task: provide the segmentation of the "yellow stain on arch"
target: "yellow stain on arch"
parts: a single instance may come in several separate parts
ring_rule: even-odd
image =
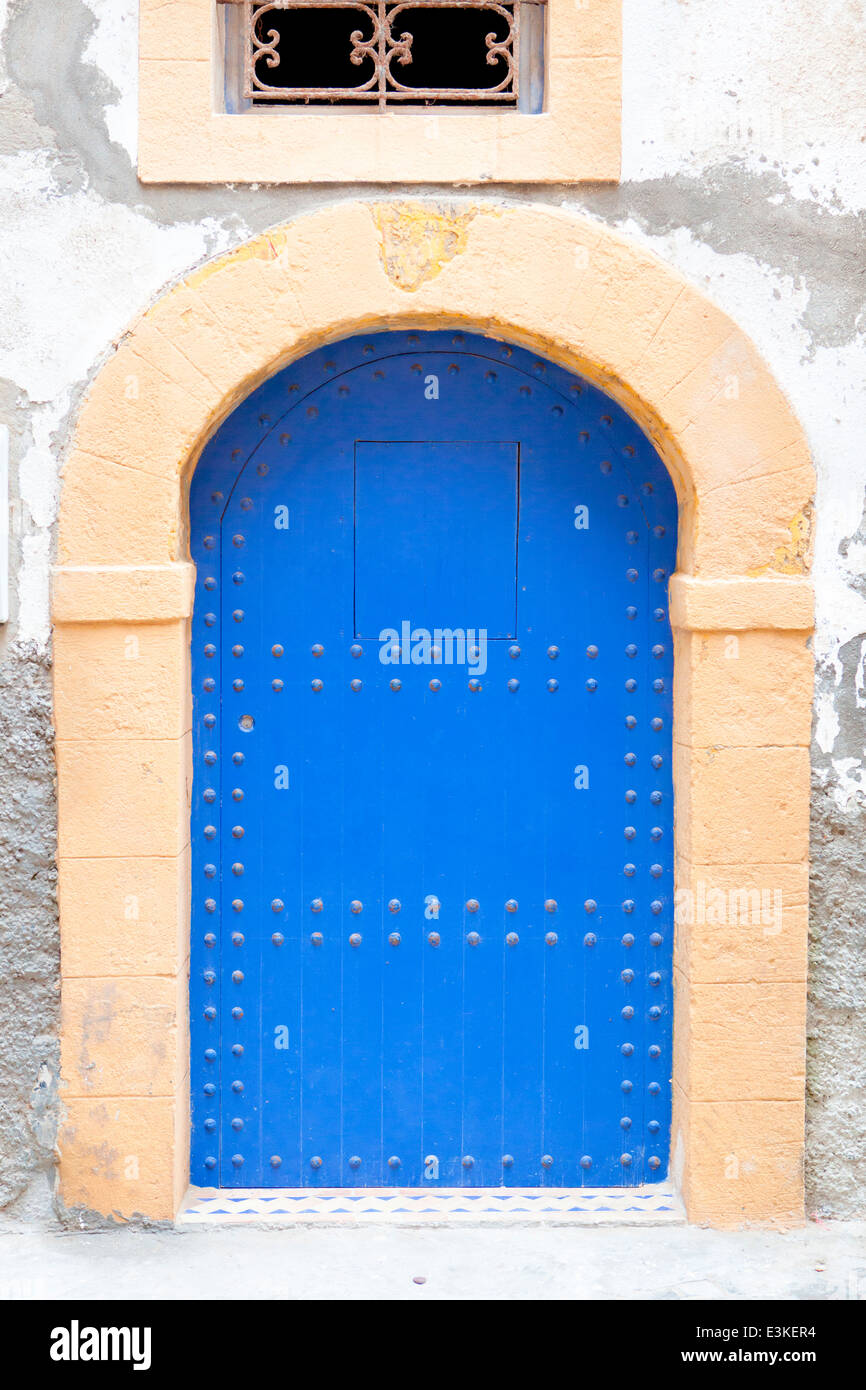
[[[811,564],[814,507],[811,502],[795,514],[789,524],[790,538],[774,549],[772,563],[749,571],[750,577],[758,577],[769,572],[790,575],[803,575],[808,574]]]
[[[285,256],[288,243],[286,228],[276,228],[257,236],[237,247],[223,256],[210,260],[187,276],[185,282],[189,288],[198,289],[215,275],[222,273],[228,268],[238,266],[246,262],[257,260],[265,262],[278,261]]]
[[[479,210],[418,203],[401,202],[376,204],[371,210],[380,238],[380,255],[383,267],[390,280],[404,291],[413,292],[426,282],[436,277],[447,263],[466,250],[468,229]]]

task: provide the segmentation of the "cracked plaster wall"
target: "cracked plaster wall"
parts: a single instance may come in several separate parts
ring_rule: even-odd
[[[637,238],[695,282],[753,337],[797,410],[810,439],[819,476],[815,513],[818,669],[814,745],[812,946],[807,1179],[810,1209],[844,1216],[864,1209],[862,1175],[866,1113],[863,954],[866,946],[864,724],[866,704],[866,332],[866,84],[863,79],[866,0],[726,0],[624,0],[624,168],[618,188],[492,187],[472,191],[473,200],[541,201],[582,211]],[[71,420],[93,374],[134,315],[195,266],[277,222],[358,191],[350,187],[141,187],[135,176],[137,0],[0,0],[0,418],[10,429],[12,458],[12,618],[0,635],[0,967],[9,988],[0,993],[0,1206],[13,1218],[48,1215],[56,1087],[57,934],[54,895],[54,793],[51,742],[49,584],[60,471]],[[364,188],[364,195],[460,198],[454,188]]]

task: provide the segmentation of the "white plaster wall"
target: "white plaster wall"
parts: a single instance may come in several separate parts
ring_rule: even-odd
[[[49,574],[51,559],[51,531],[58,503],[58,462],[63,452],[64,430],[75,396],[132,317],[158,295],[162,287],[205,256],[224,248],[234,238],[207,218],[165,227],[124,204],[106,202],[86,186],[64,194],[57,188],[56,157],[50,145],[7,154],[0,160],[0,377],[14,383],[28,419],[14,421],[29,433],[18,468],[19,505],[13,520],[21,548],[20,565],[14,580],[18,592],[17,637],[44,647],[49,642]],[[108,74],[122,95],[103,110],[110,137],[121,142],[134,159],[137,77],[137,0],[90,0],[99,23],[84,53],[88,63]],[[0,0],[0,24],[5,24],[11,0]],[[7,76],[0,51],[0,94]]]
[[[624,114],[625,179],[641,179],[683,173],[697,173],[721,161],[741,157],[756,173],[767,165],[781,170],[793,196],[815,198],[837,208],[862,208],[866,202],[866,85],[863,62],[866,9],[862,0],[673,0],[624,0],[624,48],[626,95]]]
[[[720,165],[737,164],[754,175],[777,173],[780,234],[786,211],[808,219],[820,210],[837,217],[866,209],[866,0],[624,0],[624,181],[713,177]],[[866,319],[861,298],[859,328],[844,345],[822,346],[803,328],[809,278],[774,269],[772,238],[762,258],[717,251],[696,222],[653,237],[630,218],[619,225],[695,281],[753,337],[792,402],[808,434],[818,474],[815,574],[817,610],[816,657],[840,684],[839,648],[866,629],[866,538],[852,545],[843,560],[839,544],[859,530],[866,491]],[[833,686],[818,682],[816,741],[822,752],[832,756],[839,729]],[[857,789],[866,790],[863,760],[834,759],[840,803]],[[859,250],[849,263],[850,293],[855,297],[866,260],[866,226],[861,224]],[[866,690],[861,679],[858,708],[866,708]],[[860,757],[866,756],[866,719]]]

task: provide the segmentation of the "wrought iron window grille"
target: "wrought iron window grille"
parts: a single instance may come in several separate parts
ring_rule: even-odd
[[[217,0],[226,17],[226,87],[228,108],[232,110],[229,77],[234,74],[235,109],[266,106],[347,104],[382,110],[391,107],[479,105],[532,111],[541,110],[541,67],[543,60],[544,0],[386,0]]]

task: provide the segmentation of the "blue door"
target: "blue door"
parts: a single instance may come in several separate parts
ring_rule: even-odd
[[[270,379],[232,414],[206,448],[191,487],[191,543],[198,574],[192,645],[194,743],[191,1011],[192,1181],[227,1187],[632,1186],[666,1177],[670,1126],[672,898],[671,645],[666,588],[676,555],[676,498],[664,466],[633,420],[597,389],[523,350],[472,335],[418,332],[355,338],[314,354]]]

